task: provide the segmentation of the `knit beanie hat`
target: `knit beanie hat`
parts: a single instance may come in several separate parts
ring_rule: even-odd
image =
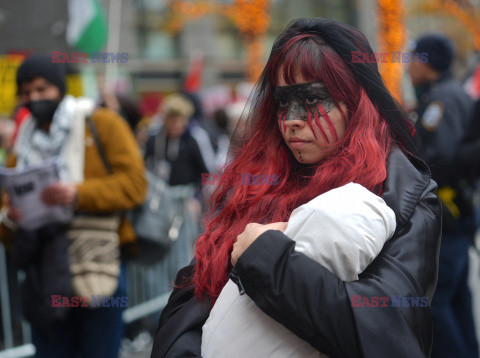
[[[21,84],[31,81],[38,77],[42,77],[59,89],[61,95],[63,96],[66,90],[65,79],[65,68],[63,64],[59,63],[52,63],[52,58],[50,55],[42,54],[35,54],[24,60],[24,62],[18,67],[16,79],[18,90],[20,89]]]
[[[434,69],[440,72],[444,72],[449,69],[453,61],[455,54],[454,47],[452,41],[444,35],[437,33],[433,33],[424,36],[417,40],[415,48],[413,52],[418,53],[427,53],[427,64],[429,65]]]

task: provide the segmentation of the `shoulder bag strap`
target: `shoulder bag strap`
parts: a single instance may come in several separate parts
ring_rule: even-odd
[[[87,116],[86,120],[96,145],[98,151],[102,161],[104,165],[107,170],[108,174],[112,174],[114,172],[113,171],[107,159],[104,149],[101,144],[99,136],[94,123],[91,117],[92,116]]]

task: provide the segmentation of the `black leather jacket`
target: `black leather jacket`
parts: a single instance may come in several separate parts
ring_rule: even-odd
[[[429,357],[432,339],[432,329],[429,305],[433,296],[438,273],[438,255],[441,233],[441,204],[435,193],[437,184],[430,179],[430,173],[425,163],[413,158],[408,159],[398,148],[393,148],[389,160],[383,198],[396,214],[397,226],[394,236],[387,242],[379,255],[359,277],[357,281],[343,282],[321,265],[293,249],[296,243],[279,231],[270,230],[262,234],[240,257],[234,269],[236,281],[263,311],[320,351],[331,357]],[[191,288],[175,289],[160,318],[151,357],[200,357],[202,328],[209,314],[210,302],[197,302]],[[352,307],[352,296],[367,297],[371,303],[373,297],[428,297],[428,307],[392,307],[392,301],[385,307]],[[175,283],[180,286],[192,275],[193,265],[180,270]]]

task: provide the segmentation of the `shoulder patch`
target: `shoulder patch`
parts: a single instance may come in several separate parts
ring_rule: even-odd
[[[435,101],[428,105],[421,119],[421,123],[424,128],[430,132],[434,132],[439,126],[443,117],[444,111],[444,103],[439,101]]]

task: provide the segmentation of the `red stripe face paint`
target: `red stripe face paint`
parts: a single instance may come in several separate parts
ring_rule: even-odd
[[[300,120],[306,122],[310,128],[316,141],[317,139],[317,132],[314,128],[314,123],[320,133],[324,143],[332,144],[332,142],[337,142],[339,137],[335,126],[328,113],[337,108],[335,100],[331,98],[322,82],[313,82],[282,86],[276,86],[274,93],[274,98],[277,109],[277,119],[281,132],[285,135],[287,131],[289,121]],[[345,114],[342,108],[338,107],[342,118],[345,119]]]
[[[287,127],[286,129],[286,127],[285,120],[287,112],[287,108],[283,108],[285,109],[280,109],[277,113],[277,120],[279,124],[280,129],[283,135],[284,133],[285,135]]]
[[[320,103],[317,107],[320,112],[321,113],[324,120],[326,122],[331,134],[332,134],[335,143],[336,142],[338,141],[338,136],[335,128],[330,118],[325,110],[321,104]],[[326,142],[329,143],[329,141]]]
[[[314,117],[315,123],[321,132],[323,138],[325,142],[325,143],[329,143],[328,137],[327,136],[323,128],[323,127],[320,122],[320,118],[319,111],[315,110],[314,113]]]
[[[312,132],[314,135],[315,139],[318,139],[314,130],[312,120],[312,115],[311,111],[308,111],[307,109],[307,122],[312,131]]]

